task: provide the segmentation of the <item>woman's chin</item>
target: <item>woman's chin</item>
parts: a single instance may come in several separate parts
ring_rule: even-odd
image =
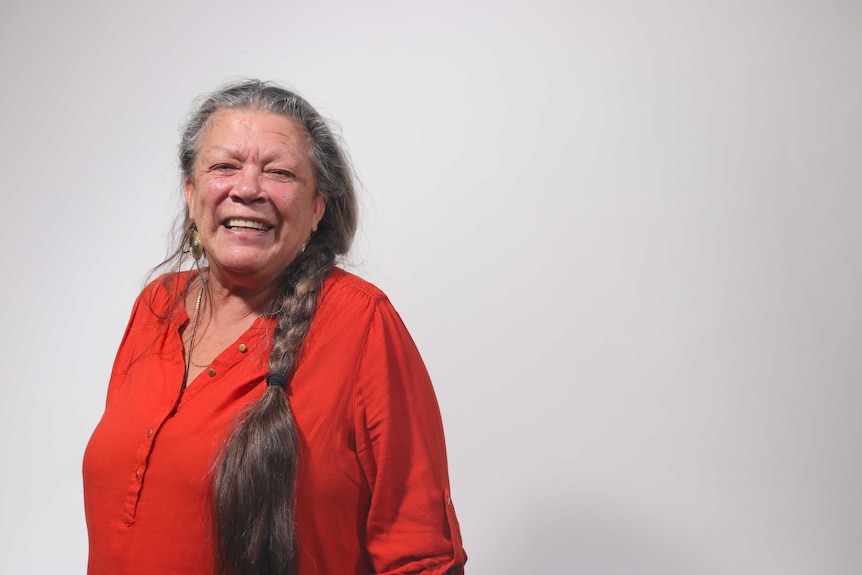
[[[262,283],[267,283],[279,275],[279,268],[268,266],[263,262],[242,259],[234,261],[229,260],[225,261],[210,261],[210,267],[211,273],[217,277],[231,278],[233,282],[241,278],[246,278],[249,280],[258,280]]]
[[[249,258],[246,253],[246,257],[209,258],[211,274],[217,281],[221,279],[228,283],[236,283],[251,287],[255,285],[264,286],[276,281],[284,269],[289,265],[290,261],[285,259],[261,258]]]

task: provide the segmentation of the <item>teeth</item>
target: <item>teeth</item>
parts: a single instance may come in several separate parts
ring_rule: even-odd
[[[261,231],[266,231],[270,228],[261,223],[250,220],[240,219],[230,219],[225,222],[225,226],[231,229],[236,227],[240,227],[253,229]]]

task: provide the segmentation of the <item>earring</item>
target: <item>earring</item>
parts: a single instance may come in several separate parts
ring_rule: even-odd
[[[300,252],[300,254],[304,253],[304,252],[311,240],[311,238],[313,234],[310,234],[302,246]]]
[[[187,235],[187,243],[189,251],[195,260],[200,260],[204,253],[204,249],[199,232],[197,230],[196,225],[193,221]]]

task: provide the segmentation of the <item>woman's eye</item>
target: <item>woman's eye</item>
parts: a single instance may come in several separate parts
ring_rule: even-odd
[[[234,169],[232,165],[224,163],[220,163],[222,164],[216,164],[211,167],[211,171],[228,171]]]
[[[271,173],[280,177],[285,178],[293,178],[295,177],[293,173],[289,171],[285,170],[280,170],[276,169],[278,170],[272,170]]]

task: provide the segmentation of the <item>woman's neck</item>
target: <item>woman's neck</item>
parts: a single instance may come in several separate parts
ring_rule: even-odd
[[[274,281],[268,284],[251,286],[225,281],[225,278],[209,269],[205,269],[189,290],[189,295],[195,297],[203,282],[204,295],[203,299],[205,309],[200,310],[207,318],[206,322],[214,327],[231,326],[240,323],[246,323],[269,311],[271,307],[271,300],[277,289],[277,285]]]
[[[250,317],[257,317],[268,311],[271,306],[271,298],[274,292],[273,287],[265,290],[228,289],[211,281],[207,287],[211,321],[216,325],[236,323]]]

